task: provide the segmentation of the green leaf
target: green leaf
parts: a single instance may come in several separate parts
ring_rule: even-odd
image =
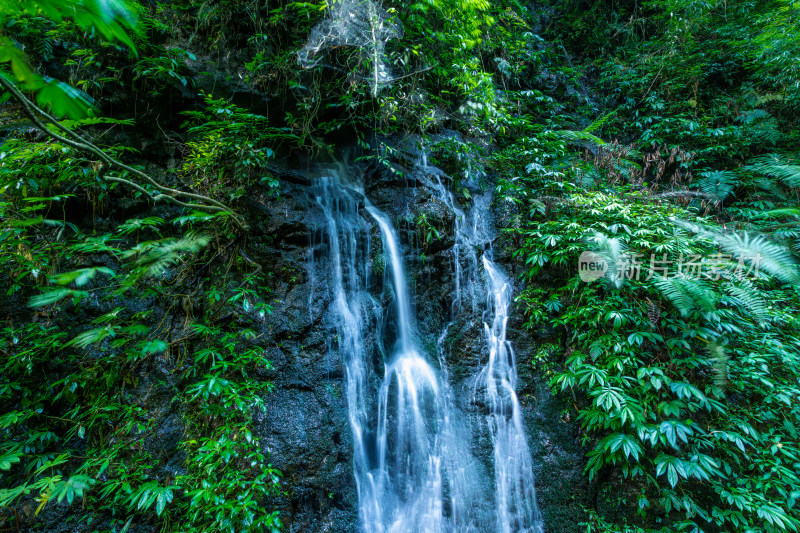
[[[137,345],[137,349],[144,355],[148,355],[152,354],[166,351],[169,347],[168,343],[162,340],[158,340],[146,341],[142,342]]]
[[[644,451],[639,442],[638,439],[633,436],[625,434],[616,434],[608,437],[602,441],[598,446],[607,449],[613,453],[621,449],[626,458],[631,458],[635,461],[639,460],[640,455],[643,455]]]
[[[620,389],[615,387],[607,386],[599,391],[592,391],[591,394],[595,396],[595,405],[602,408],[607,411],[615,410],[619,410],[625,401]]]
[[[39,295],[36,295],[30,298],[28,304],[31,307],[40,307],[53,304],[71,296],[77,299],[81,299],[88,296],[89,292],[75,290],[66,288],[58,288]]]
[[[666,472],[669,484],[674,488],[677,484],[679,479],[679,474],[686,478],[686,474],[682,462],[679,458],[662,454],[656,458],[655,462],[656,466],[656,476],[659,476]]]
[[[114,337],[116,333],[113,327],[107,326],[106,327],[96,328],[87,331],[77,336],[65,344],[65,346],[76,346],[80,348],[84,348],[92,344],[97,343],[108,337]]]
[[[80,119],[89,116],[93,113],[93,108],[94,100],[85,93],[64,83],[45,76],[43,79],[45,83],[39,90],[36,96],[37,105],[45,109],[49,109],[53,115],[57,117],[64,116],[74,119]]]
[[[83,497],[85,491],[95,482],[91,477],[83,475],[72,475],[68,480],[59,482],[54,489],[54,493],[56,496],[59,503],[66,498],[68,504],[72,504],[74,499]]]
[[[0,470],[10,470],[13,464],[20,463],[20,459],[24,454],[20,452],[7,452],[0,456]]]

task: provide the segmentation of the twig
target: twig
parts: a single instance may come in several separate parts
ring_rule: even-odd
[[[99,158],[105,168],[114,167],[128,172],[146,181],[161,193],[154,194],[132,181],[116,177],[105,176],[103,168],[99,173],[99,178],[120,183],[144,193],[154,201],[163,199],[177,205],[210,212],[231,212],[234,223],[242,230],[247,230],[247,224],[226,205],[206,196],[167,187],[161,184],[144,172],[118,161],[88,140],[84,139],[75,132],[67,128],[31,101],[9,80],[4,76],[0,75],[0,85],[12,95],[22,106],[24,112],[37,128],[57,141],[78,150],[90,152]],[[202,203],[186,203],[175,197],[183,197],[196,200]],[[47,127],[40,117],[65,135],[61,135]]]
[[[264,266],[257,263],[248,257],[244,252],[244,251],[240,249],[239,252],[242,258],[243,258],[248,262],[254,265],[257,269],[255,272],[250,275],[254,276],[261,272]]]

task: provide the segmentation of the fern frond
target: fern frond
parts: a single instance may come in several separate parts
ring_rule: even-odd
[[[166,239],[145,244],[129,251],[125,256],[139,254],[136,260],[136,270],[148,277],[157,277],[163,275],[168,268],[179,261],[183,253],[195,253],[207,245],[210,239],[207,235],[195,232],[190,232],[180,239]]]
[[[753,159],[751,163],[744,168],[751,171],[766,175],[779,180],[792,187],[800,187],[800,165],[788,163],[777,154],[772,154]]]
[[[670,302],[678,309],[682,316],[686,316],[693,311],[710,312],[715,308],[718,298],[717,293],[701,279],[687,277],[676,276],[672,277],[659,277],[655,280],[655,284],[664,298]]]
[[[710,171],[701,173],[701,178],[696,183],[701,192],[709,196],[715,203],[720,203],[740,184],[739,179],[735,172],[729,171]]]
[[[591,133],[605,125],[611,117],[613,117],[617,112],[617,110],[614,110],[602,116],[596,120],[588,126],[582,130],[582,133]]]
[[[85,348],[92,344],[98,343],[105,339],[110,337],[112,338],[116,336],[116,332],[114,328],[109,326],[102,327],[91,329],[80,334],[65,344],[65,346],[76,346],[80,348]]]
[[[780,130],[776,121],[772,120],[767,122],[752,130],[752,138],[757,141],[774,145],[778,143],[783,136],[783,132]]]
[[[621,275],[623,269],[621,267],[625,259],[627,251],[627,247],[625,243],[619,239],[615,238],[611,238],[601,232],[597,232],[592,236],[587,239],[587,243],[593,246],[595,252],[605,260],[607,265],[606,278],[618,288],[622,286],[623,279]]]
[[[735,284],[726,284],[725,289],[728,294],[733,298],[735,303],[749,311],[750,314],[762,327],[770,321],[769,314],[769,306],[766,300],[761,296],[761,292],[748,279],[744,279]]]
[[[72,130],[85,126],[90,126],[102,124],[121,125],[131,126],[135,125],[135,119],[116,119],[108,117],[88,117],[83,119],[71,120],[62,120],[60,124],[71,130]]]
[[[713,380],[714,386],[724,391],[728,384],[729,368],[730,359],[725,349],[717,343],[711,343],[709,346],[709,351],[711,356],[713,375]]]
[[[800,216],[800,209],[794,208],[783,208],[781,209],[775,209],[765,212],[764,215],[770,217],[795,216]]]
[[[728,233],[715,229],[711,229],[686,221],[674,220],[676,224],[700,236],[714,241],[723,249],[731,254],[740,261],[746,261],[758,270],[762,270],[781,280],[800,288],[800,273],[797,263],[789,250],[785,247],[771,241],[762,235],[752,234],[748,232]]]
[[[29,300],[28,305],[34,308],[54,304],[68,297],[72,297],[76,302],[84,297],[88,296],[88,292],[61,287],[41,294],[32,296]]]
[[[558,138],[568,142],[579,142],[588,141],[602,146],[606,144],[602,139],[586,131],[561,130],[554,132],[557,137]]]
[[[752,184],[765,193],[779,200],[787,201],[787,196],[781,187],[779,182],[772,178],[766,176],[762,176],[754,179]]]
[[[749,111],[745,111],[741,113],[737,120],[745,124],[750,124],[755,122],[767,120],[773,116],[768,111],[761,109],[754,109]]]

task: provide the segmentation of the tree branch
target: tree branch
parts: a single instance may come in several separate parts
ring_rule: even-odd
[[[202,195],[170,188],[161,184],[144,172],[118,161],[91,142],[82,138],[75,132],[67,128],[31,101],[9,80],[4,76],[0,74],[0,85],[12,95],[22,106],[24,112],[39,130],[59,142],[78,150],[90,152],[101,160],[106,167],[114,167],[132,174],[146,181],[161,193],[154,194],[132,181],[122,178],[100,175],[101,179],[121,183],[144,193],[155,202],[162,199],[177,205],[210,212],[231,212],[234,223],[241,229],[246,230],[248,225],[227,206],[209,197]],[[49,128],[41,121],[40,117],[66,135],[61,135]],[[196,200],[201,203],[188,203],[181,201],[176,197],[183,197]]]

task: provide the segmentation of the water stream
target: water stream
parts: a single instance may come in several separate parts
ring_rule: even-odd
[[[524,430],[516,388],[517,376],[515,356],[511,344],[506,338],[509,304],[511,300],[511,286],[503,273],[486,252],[481,259],[488,278],[488,293],[491,322],[484,322],[485,337],[489,352],[489,360],[479,375],[479,383],[485,384],[485,395],[488,399],[489,413],[487,419],[493,437],[494,447],[495,492],[497,521],[497,530],[506,533],[529,531],[539,533],[543,531],[542,519],[537,506],[531,457]]]
[[[487,226],[478,214],[469,219],[437,177],[433,189],[456,216],[452,313],[458,314],[467,298],[476,312],[479,298],[485,298],[483,336],[489,360],[474,374],[474,397],[466,403],[474,407],[467,413],[449,383],[445,342],[452,322],[439,335],[436,354],[426,353],[417,328],[404,263],[403,246],[389,217],[368,201],[358,180],[342,167],[317,180],[310,193],[324,220],[316,240],[326,244],[335,335],[332,347],[342,358],[345,369],[347,403],[354,444],[353,463],[359,502],[359,530],[368,533],[415,533],[542,532],[541,519],[536,506],[533,472],[516,393],[516,370],[514,353],[505,335],[512,287],[487,250],[479,263],[476,248],[489,246]],[[489,431],[493,452],[484,453],[476,443],[480,431]],[[373,249],[371,235],[376,226],[381,239]]]

